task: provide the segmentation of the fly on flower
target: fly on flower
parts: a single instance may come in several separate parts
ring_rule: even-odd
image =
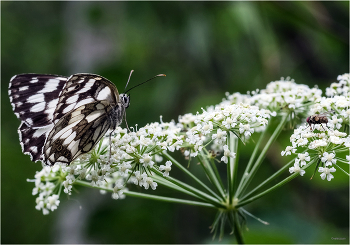
[[[95,146],[107,132],[111,134],[122,121],[125,116],[125,111],[130,105],[130,95],[126,92],[158,76],[165,76],[164,74],[160,74],[142,83],[135,86],[120,95],[115,85],[107,79],[99,75],[81,73],[66,77],[55,75],[29,74],[17,75],[11,78],[8,92],[15,115],[22,121],[18,131],[23,153],[30,155],[32,161],[41,161],[46,165],[52,166],[57,163],[63,163],[68,165],[79,156],[92,150]],[[133,71],[131,71],[127,86]]]
[[[320,114],[315,114],[311,116],[309,116],[306,120],[309,125],[311,130],[312,130],[312,124],[317,125],[315,124],[320,124],[324,130],[326,130],[325,129],[322,124],[323,123],[325,123],[327,127],[328,120],[327,115],[333,112],[334,111],[330,111]]]

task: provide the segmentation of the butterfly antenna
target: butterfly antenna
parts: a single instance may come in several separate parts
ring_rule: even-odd
[[[157,77],[162,76],[167,76],[164,74],[159,74],[147,80],[146,81],[134,86],[134,87],[131,88],[124,92],[125,93],[126,93],[131,90],[139,86],[152,80]]]
[[[124,92],[130,80],[131,76],[134,71],[135,70],[131,70],[127,83],[124,89]]]

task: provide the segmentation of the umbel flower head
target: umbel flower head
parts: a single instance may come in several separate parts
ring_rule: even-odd
[[[331,87],[326,88],[326,96],[331,97],[337,96],[342,96],[349,97],[350,89],[350,74],[348,73],[344,73],[346,74],[340,75],[337,77],[338,83],[333,83],[329,86]]]
[[[237,103],[237,101],[241,101],[247,104],[256,106],[262,109],[267,109],[280,115],[285,110],[293,112],[293,115],[302,114],[308,111],[308,106],[321,98],[322,92],[319,88],[310,88],[306,85],[301,84],[297,84],[294,80],[287,77],[286,79],[282,78],[280,80],[271,82],[267,85],[266,89],[258,90],[250,92],[246,95],[238,93],[231,94],[227,93],[226,97],[221,104],[230,104]]]
[[[203,146],[209,142],[213,142],[222,152],[224,144],[226,146],[227,133],[230,131],[238,135],[241,139],[248,140],[252,133],[263,130],[263,129],[267,124],[271,114],[270,110],[260,109],[255,106],[251,106],[243,104],[235,105],[225,104],[227,105],[218,105],[214,107],[210,107],[206,110],[202,109],[202,114],[193,115],[187,114],[183,117],[179,117],[179,121],[182,125],[183,130],[186,131],[186,136],[184,139],[184,143],[183,147],[190,150],[190,156],[193,157],[197,156],[198,152],[202,150]]]
[[[112,198],[116,199],[125,198],[123,192],[129,190],[125,187],[128,182],[147,189],[155,190],[158,185],[154,175],[158,172],[165,178],[169,177],[172,167],[172,161],[163,162],[161,155],[165,152],[173,152],[180,149],[185,152],[191,157],[195,157],[206,145],[211,144],[223,151],[223,156],[219,159],[226,164],[229,158],[234,158],[235,154],[228,149],[227,142],[227,135],[231,130],[242,139],[248,140],[253,133],[263,129],[268,122],[271,112],[254,106],[241,104],[239,105],[221,105],[203,111],[195,115],[189,114],[179,117],[179,123],[172,122],[155,122],[129,132],[125,129],[117,127],[111,141],[111,148],[109,142],[109,137],[104,138],[94,150],[79,157],[69,166],[56,165],[52,168],[46,167],[36,174],[36,186],[33,191],[33,195],[39,194],[37,209],[43,210],[43,214],[48,214],[49,210],[53,211],[60,203],[53,201],[58,190],[70,195],[74,184],[77,180],[90,182],[91,186],[113,189]],[[106,193],[102,189],[100,193]]]
[[[349,164],[344,153],[349,153],[350,143],[350,137],[345,133],[332,128],[324,127],[317,123],[312,129],[309,125],[304,125],[294,130],[294,132],[289,139],[293,146],[287,146],[286,150],[281,152],[281,155],[296,155],[294,166],[289,169],[290,173],[299,172],[302,177],[305,172],[303,168],[308,163],[314,163],[318,166],[321,165],[318,170],[321,174],[322,179],[326,179],[330,181],[333,177],[331,173],[336,171],[335,166],[343,171],[344,171],[337,163],[337,162]]]
[[[350,162],[350,156],[344,156],[349,153],[350,141],[348,134],[343,132],[345,127],[349,124],[349,94],[344,95],[344,90],[331,98],[323,98],[319,89],[297,84],[291,79],[283,79],[267,84],[266,89],[254,91],[244,95],[237,93],[230,95],[218,105],[208,107],[199,113],[180,116],[177,124],[174,120],[164,123],[161,116],[160,122],[151,123],[139,128],[135,127],[130,131],[117,127],[111,137],[106,137],[100,141],[99,145],[89,153],[82,155],[68,166],[56,165],[52,168],[45,167],[35,175],[35,180],[29,180],[36,183],[32,195],[38,195],[36,208],[46,214],[56,209],[59,204],[58,198],[61,192],[71,195],[75,183],[98,188],[102,194],[109,190],[113,199],[123,199],[128,191],[127,184],[132,184],[148,190],[154,190],[161,184],[172,179],[171,172],[174,166],[179,167],[179,163],[170,157],[169,153],[176,151],[181,151],[186,159],[206,157],[231,166],[232,160],[238,156],[229,145],[231,135],[235,135],[242,141],[246,143],[254,133],[263,131],[272,117],[281,116],[293,114],[295,119],[310,115],[310,107],[313,114],[332,110],[332,115],[328,117],[328,125],[304,125],[297,128],[291,137],[291,145],[286,147],[282,155],[295,155],[294,165],[289,169],[289,173],[297,173],[304,177],[306,168],[312,164],[316,165],[322,179],[331,180],[336,169],[346,172],[339,165]],[[349,81],[347,74],[341,77],[340,81]],[[208,153],[207,146],[215,149],[215,153]],[[296,118],[297,113],[302,116]]]

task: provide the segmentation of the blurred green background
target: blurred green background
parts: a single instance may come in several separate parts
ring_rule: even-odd
[[[23,73],[42,73],[68,75],[80,72],[100,74],[115,83],[121,93],[131,69],[135,70],[129,86],[135,85],[159,73],[167,74],[167,78],[159,78],[131,92],[131,105],[127,112],[128,124],[144,126],[148,122],[159,121],[159,116],[163,114],[163,120],[168,121],[188,112],[196,113],[202,107],[219,103],[227,91],[244,93],[248,90],[262,89],[271,81],[290,76],[298,82],[313,86],[317,84],[322,90],[336,80],[337,75],[349,72],[349,2],[311,2],[1,2],[1,94],[2,122],[1,187],[1,243],[212,243],[209,227],[214,219],[215,212],[209,209],[130,198],[116,201],[111,199],[110,194],[101,195],[95,190],[81,188],[69,198],[62,194],[59,209],[45,216],[35,209],[35,197],[30,194],[34,184],[26,182],[42,167],[31,162],[28,156],[21,153],[17,131],[20,122],[13,114],[7,93],[8,83],[13,75]],[[310,182],[310,176],[296,179],[277,191],[247,206],[247,210],[271,224],[267,227],[248,217],[248,230],[244,233],[247,243],[349,243],[349,179],[338,171],[331,182],[321,181],[318,175]],[[262,180],[289,160],[279,155],[287,144],[291,131],[286,131],[270,152],[257,177]],[[248,158],[254,144],[250,143],[241,150],[241,161]],[[234,243],[233,236],[227,235],[222,243]],[[171,195],[167,189],[159,187],[157,191],[163,195]],[[201,171],[194,163],[190,169]],[[345,238],[345,240],[332,240],[332,237]]]

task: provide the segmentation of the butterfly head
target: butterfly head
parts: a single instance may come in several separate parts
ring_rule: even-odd
[[[120,94],[120,101],[123,106],[125,109],[129,107],[130,103],[130,93],[129,95],[127,94]]]

